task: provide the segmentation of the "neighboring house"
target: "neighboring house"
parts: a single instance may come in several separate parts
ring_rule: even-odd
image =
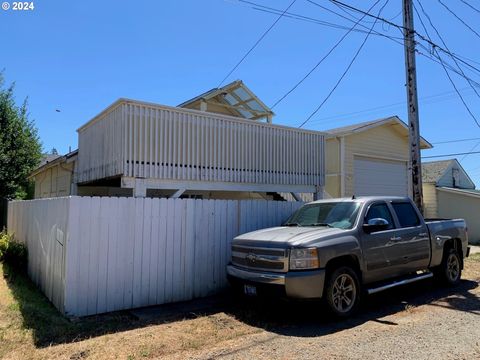
[[[239,80],[220,88],[212,90],[182,104],[178,108],[126,99],[119,99],[78,129],[79,148],[75,163],[69,170],[74,173],[72,190],[61,194],[150,197],[185,197],[211,199],[266,199],[285,200],[279,193],[310,193],[322,198],[325,178],[324,169],[324,133],[270,124],[273,112],[264,104]],[[49,167],[42,167],[35,172],[35,180],[41,182],[42,177],[50,178],[50,183],[60,182],[58,169],[65,167],[67,160],[62,158]],[[41,196],[58,196],[57,187],[50,186],[52,192],[40,191]],[[45,173],[52,167],[56,168],[50,174]]]
[[[341,197],[379,195],[394,195],[405,196],[410,195],[410,180],[408,168],[409,158],[409,147],[408,128],[406,124],[396,116],[361,123],[343,127],[327,130],[326,151],[326,183],[325,190],[328,197]],[[433,146],[423,138],[421,138],[421,149],[429,149]]]
[[[71,195],[74,190],[73,177],[75,162],[78,151],[74,151],[62,156],[55,154],[48,154],[44,156],[39,166],[29,177],[35,181],[35,189],[34,198],[45,198],[65,196]]]
[[[464,218],[467,222],[470,241],[476,242],[480,242],[480,224],[479,220],[480,208],[480,191],[475,190],[475,185],[461,165],[455,158],[450,160],[435,161],[422,164],[422,171],[425,217],[430,218]]]

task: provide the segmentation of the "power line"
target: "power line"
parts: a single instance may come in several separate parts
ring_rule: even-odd
[[[397,108],[401,106],[405,106],[406,101],[399,102],[380,106],[357,111],[322,118],[309,122],[312,123],[328,123],[334,121],[341,121],[342,118],[349,117],[356,115],[372,113],[378,112],[378,110],[393,108]],[[452,99],[457,99],[458,97],[455,91],[451,91],[433,95],[427,96],[419,99],[423,105],[427,105],[445,101]],[[469,88],[463,88],[459,91],[470,90]],[[324,121],[329,120],[331,121]]]
[[[480,154],[480,151],[476,151],[472,152],[455,153],[447,154],[438,155],[426,156],[422,156],[422,158],[434,158],[447,157],[456,156],[467,155],[476,154]]]
[[[430,54],[428,55],[417,50],[417,53],[422,56],[425,57],[430,60],[443,66],[444,65],[451,71],[455,73],[461,77],[467,78],[468,77],[463,76],[458,70],[452,67],[449,63],[442,59],[440,57],[438,54]],[[480,87],[480,83],[479,83],[475,81],[470,78],[468,78],[469,80],[478,87]],[[420,46],[428,51],[430,50],[421,44],[417,44]]]
[[[349,28],[345,26],[333,23],[326,22],[321,20],[310,17],[288,12],[286,12],[283,16],[302,21],[310,22],[329,27],[348,30]],[[449,53],[444,49],[417,32],[416,34],[423,40],[430,44],[432,47],[434,46],[441,51],[446,53],[454,57],[463,64],[469,67],[473,71],[477,71],[480,75],[480,70],[469,63],[466,60],[479,64],[479,63],[464,56],[453,53]],[[251,1],[243,0],[236,0],[239,2],[251,5],[252,9],[277,15],[281,14],[282,10],[269,7]],[[398,44],[403,47],[403,43],[398,40],[403,40],[403,38],[392,36],[373,30],[372,35],[374,35],[386,38]],[[306,0],[309,2],[344,19],[345,19],[353,23],[355,22],[349,18],[342,15],[311,0]],[[417,53],[431,60],[440,64],[438,60],[433,59],[432,55],[422,54],[417,49]],[[354,29],[353,31],[366,34],[369,31],[358,29]],[[462,76],[456,69],[451,68],[451,66],[447,65],[450,70]],[[425,49],[430,54],[430,50],[420,43],[416,43]],[[357,25],[368,30],[369,28],[361,23]],[[472,81],[480,88],[480,84],[475,82],[471,79],[468,80]],[[370,14],[370,16],[375,16]]]
[[[436,27],[434,25],[432,21],[430,16],[427,14],[420,1],[421,0],[418,0],[418,3],[423,13],[427,19],[430,25],[434,30],[445,48],[450,52],[450,50],[447,45],[443,38]],[[470,86],[477,96],[480,96],[479,94],[468,77],[467,77],[455,58],[456,57],[450,56],[453,60],[458,69],[465,78]],[[428,38],[431,40],[431,38],[425,25],[422,19],[415,6],[414,4],[413,6],[415,11]]]
[[[330,97],[337,88],[343,79],[346,75],[360,53],[368,39],[377,21],[375,21],[372,25],[369,32],[365,37],[363,41],[345,70],[337,82],[334,86],[329,93],[320,104],[309,116],[299,127],[300,128],[304,126],[322,107]],[[390,0],[386,0],[383,6],[379,9],[378,15],[380,15],[382,11]]]
[[[370,14],[360,9],[350,5],[337,0],[328,0],[331,2],[337,4],[366,15],[373,18],[381,21],[397,28],[403,31],[407,30],[401,25],[396,24],[391,21],[381,17]],[[443,52],[455,57],[460,61],[480,73],[480,69],[477,68],[463,60],[459,58],[454,54],[443,48],[417,31],[414,33],[421,39],[427,42],[433,47],[437,48]],[[310,2],[310,0],[306,0]]]
[[[462,139],[448,140],[444,141],[432,142],[433,145],[442,144],[454,143],[463,142],[471,141],[480,140],[480,138],[476,137],[478,138],[468,138]]]
[[[296,13],[289,12],[285,12],[283,17],[306,22],[312,23],[323,26],[337,29],[348,30],[350,27],[333,23],[308,16],[303,15]],[[278,9],[259,4],[251,1],[243,0],[237,0],[238,2],[246,4],[254,10],[272,14],[276,15],[280,15],[283,10]],[[354,32],[363,33],[365,34],[369,31],[358,29],[353,29]],[[374,35],[385,37],[389,39],[389,36],[379,32]],[[367,27],[359,25],[367,29]]]
[[[254,44],[246,53],[240,60],[228,73],[219,84],[217,87],[220,88],[221,86],[224,82],[238,67],[246,58],[256,47],[263,39],[273,28],[280,20],[287,11],[293,6],[296,1],[297,0],[293,0],[283,12],[279,16],[272,24],[260,37]]]
[[[480,142],[477,142],[470,150],[470,152],[474,152],[472,151],[475,150],[480,144]],[[463,156],[460,160],[461,163],[469,154],[467,154]]]
[[[355,23],[356,21],[337,12],[314,1],[310,0],[305,0],[308,2],[326,11],[336,15],[352,23]],[[357,24],[367,30],[369,30],[366,32],[368,32],[372,31],[372,35],[373,34],[386,37],[395,42],[403,46],[403,44],[399,41],[403,41],[403,37],[401,37],[389,36],[379,32],[374,29],[372,30],[367,26],[366,26],[361,23]],[[363,12],[365,16],[371,15],[367,12]],[[372,14],[371,16],[375,18]]]
[[[438,55],[438,52],[435,47],[433,49],[437,54],[439,60],[450,82],[451,83],[462,102],[464,106],[479,128],[480,128],[480,123],[472,112],[462,96],[453,80],[450,75],[444,63],[442,58]],[[425,10],[424,9],[420,1],[421,0],[417,0],[422,9],[423,12]],[[428,33],[427,31],[427,35],[428,37]]]
[[[362,18],[358,19],[354,25],[333,45],[330,49],[300,80],[288,91],[274,103],[270,108],[273,109],[304,82],[320,65],[323,61],[327,59],[330,55],[343,41],[354,29],[360,22],[365,16],[365,14]],[[369,11],[378,4],[380,0],[378,0],[370,7]]]
[[[463,0],[459,0],[463,3],[475,11],[479,13],[480,13],[480,10],[476,8],[467,2],[468,1]]]
[[[478,37],[480,38],[480,34],[474,29],[469,25],[462,19],[453,11],[445,4],[440,0],[437,1],[449,12],[456,18],[465,26],[470,30]]]

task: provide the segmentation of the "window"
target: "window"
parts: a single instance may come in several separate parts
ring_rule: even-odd
[[[391,203],[394,209],[400,223],[401,227],[412,227],[420,225],[420,221],[415,210],[411,204],[406,202],[400,203]]]
[[[394,228],[394,224],[393,219],[386,203],[378,203],[377,204],[373,204],[369,209],[366,216],[365,215],[365,219],[364,223],[367,224],[369,220],[377,218],[381,218],[386,220],[389,224],[389,226],[386,230],[392,229]]]

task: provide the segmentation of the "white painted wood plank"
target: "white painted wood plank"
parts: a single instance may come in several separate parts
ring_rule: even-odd
[[[193,299],[194,287],[195,265],[195,207],[195,203],[199,200],[186,200],[186,220],[184,224],[185,232],[185,281],[185,293],[184,295],[185,299]]]
[[[152,198],[146,198],[142,199],[144,204],[143,223],[143,241],[142,246],[141,271],[141,286],[140,305],[145,306],[149,304],[150,269],[151,240],[152,208]]]
[[[98,273],[97,296],[97,310],[99,314],[107,311],[107,292],[108,254],[108,235],[109,209],[110,207],[109,202],[110,198],[102,198],[100,202],[100,227],[98,239],[99,244],[98,263]]]
[[[97,314],[98,289],[99,259],[100,242],[99,238],[100,228],[100,206],[101,198],[92,198],[91,200],[90,217],[90,223],[88,227],[89,231],[89,267],[84,271],[88,272],[87,302],[87,314]]]
[[[174,234],[174,230],[176,226],[174,215],[175,207],[175,199],[167,199],[167,208],[166,241],[166,257],[165,280],[165,302],[171,302],[173,299],[173,288],[174,258],[174,244],[175,240]]]
[[[161,304],[166,302],[165,298],[166,280],[166,267],[167,245],[167,209],[168,204],[166,199],[158,199],[159,207],[159,217],[158,250],[158,273],[157,277],[158,281],[157,286],[157,303]]]
[[[159,229],[160,221],[160,213],[159,206],[160,202],[156,199],[152,201],[151,208],[151,247],[149,255],[150,258],[149,263],[149,287],[148,304],[153,305],[157,304],[158,280],[159,256],[159,243],[160,233]]]

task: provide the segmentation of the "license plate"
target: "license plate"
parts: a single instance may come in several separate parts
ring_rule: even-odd
[[[249,285],[244,285],[244,294],[248,296],[256,296],[257,294],[257,290],[255,286]]]

